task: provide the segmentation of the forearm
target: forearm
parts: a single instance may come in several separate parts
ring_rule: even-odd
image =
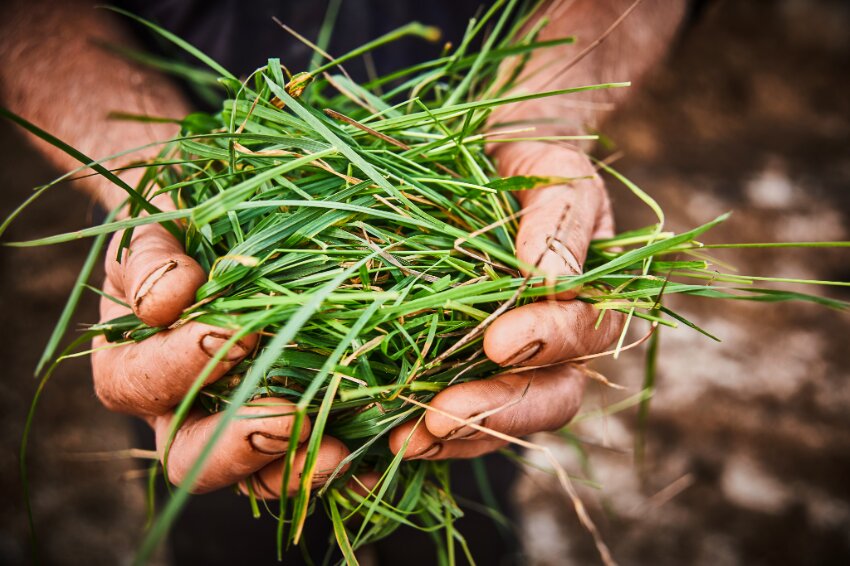
[[[684,16],[686,4],[683,0],[645,0],[630,13],[607,35],[610,28],[633,4],[633,0],[554,0],[542,8],[540,17],[547,17],[549,22],[539,34],[539,42],[575,35],[577,42],[537,51],[524,68],[511,92],[518,93],[538,92],[614,82],[632,81],[632,87],[603,89],[528,101],[500,108],[493,113],[490,123],[493,128],[525,127],[534,126],[533,136],[582,134],[594,131],[607,114],[640,86],[645,73],[663,57]],[[498,152],[518,144],[494,144]]]
[[[11,1],[0,8],[0,99],[5,106],[94,159],[170,138],[177,132],[174,125],[110,120],[107,115],[113,111],[179,118],[187,113],[188,105],[181,93],[162,75],[108,52],[99,43],[126,45],[128,41],[119,22],[107,11],[93,8],[91,3],[83,1],[30,1]],[[108,209],[121,204],[125,194],[121,189],[98,175],[77,180],[78,187],[93,195]],[[32,142],[59,170],[68,171],[80,165],[75,159],[31,135]],[[152,147],[112,161],[107,166],[118,167],[138,159],[152,157],[159,149]],[[121,175],[130,182],[137,181],[139,174],[131,171]]]

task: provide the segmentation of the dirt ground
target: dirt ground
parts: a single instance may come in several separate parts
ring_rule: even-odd
[[[632,452],[636,410],[584,421],[575,427],[590,456],[584,472],[575,451],[542,434],[571,472],[598,481],[602,489],[579,488],[615,557],[623,564],[769,564],[818,565],[850,563],[850,382],[846,359],[850,325],[847,315],[803,304],[729,304],[688,299],[676,306],[724,340],[719,345],[687,329],[663,333],[658,389],[652,402],[644,466],[636,469]],[[685,33],[668,61],[630,105],[613,115],[605,132],[624,156],[616,166],[661,202],[673,229],[686,229],[733,209],[733,218],[708,238],[712,241],[850,240],[850,81],[850,5],[840,0],[710,1],[701,19]],[[127,420],[100,407],[92,391],[87,360],[76,360],[60,368],[47,388],[33,428],[28,464],[42,561],[47,564],[129,564],[144,525],[144,488],[137,476],[144,463],[98,455],[134,445]],[[7,361],[0,403],[0,564],[28,563],[28,542],[17,455],[26,414],[37,384],[30,376],[89,246],[84,242],[57,247],[0,251],[0,357]],[[516,488],[529,565],[596,564],[592,542],[576,521],[570,504],[549,475],[529,470]],[[809,250],[759,251],[724,252],[723,258],[754,274],[850,281],[850,252]],[[33,186],[55,176],[9,125],[0,124],[0,211],[5,217]],[[86,198],[59,189],[34,216],[12,226],[5,239],[18,240],[83,226],[92,212]],[[638,392],[642,378],[641,351],[596,366],[613,381],[628,387],[624,393],[592,388],[583,408],[588,412]],[[621,227],[641,226],[652,219],[623,188],[611,181],[610,188]],[[77,322],[96,319],[96,300],[88,296]],[[850,300],[847,290],[820,288],[818,292]]]

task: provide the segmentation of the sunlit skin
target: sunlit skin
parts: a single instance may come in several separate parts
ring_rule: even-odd
[[[596,313],[590,306],[573,300],[578,288],[502,314],[487,330],[483,339],[486,356],[503,367],[545,367],[452,386],[438,394],[430,404],[436,409],[391,431],[389,446],[396,454],[407,440],[406,458],[440,459],[476,457],[504,446],[506,441],[464,424],[469,421],[513,437],[557,429],[570,422],[580,405],[587,378],[577,365],[557,363],[605,350],[623,324],[618,315],[609,316],[595,329]],[[66,3],[54,4],[43,19],[25,17],[20,1],[7,19],[0,42],[1,93],[12,109],[91,155],[104,155],[174,135],[162,124],[146,129],[131,125],[119,133],[98,114],[106,107],[159,115],[183,116],[189,108],[174,88],[158,74],[109,59],[108,67],[113,76],[126,75],[127,81],[102,81],[99,74],[107,64],[80,35],[53,32],[73,23],[113,42],[121,42],[120,30],[108,16]],[[613,235],[611,207],[602,181],[581,147],[519,142],[494,145],[492,152],[502,175],[528,175],[576,178],[572,183],[527,191],[517,196],[525,210],[516,240],[517,258],[553,277],[580,273],[590,239]],[[663,53],[682,17],[684,2],[647,0],[590,55],[564,73],[558,73],[558,61],[568,61],[593,39],[599,37],[632,2],[624,0],[583,0],[551,3],[545,10],[550,22],[540,40],[576,34],[582,41],[535,54],[525,70],[531,76],[520,87],[528,92],[619,80],[637,80]],[[166,446],[174,410],[204,366],[233,334],[220,328],[191,322],[138,343],[102,349],[91,356],[96,394],[109,409],[143,417],[155,431],[159,454]],[[141,320],[154,326],[168,326],[191,304],[205,274],[166,230],[153,224],[137,230],[121,264],[115,261],[119,233],[106,257],[106,292],[126,303]],[[282,464],[293,422],[290,403],[282,399],[257,399],[241,412],[268,418],[234,419],[220,438],[192,489],[202,493],[241,482],[253,475],[253,491],[261,498],[276,497],[280,489]],[[578,102],[558,99],[521,103],[497,113],[491,123],[569,117],[567,125],[546,127],[546,134],[578,134],[601,121],[601,111],[622,100],[626,93],[600,92],[583,94]],[[169,479],[179,484],[200,453],[219,416],[195,412],[180,427],[168,454]],[[114,89],[90,89],[79,94],[79,113],[53,107],[46,84],[60,90],[92,77],[92,85],[115,84]],[[349,452],[338,439],[324,438],[317,460],[313,485],[319,484]],[[70,66],[49,66],[50,77],[31,82],[6,80],[6,74],[34,66],[26,57],[49,58],[61,52]],[[255,349],[257,338],[249,335],[234,345],[206,380],[213,382]],[[91,180],[81,185],[109,209],[124,199],[120,188]],[[100,317],[105,321],[129,312],[126,307],[103,298]],[[41,144],[45,156],[65,171],[75,165]],[[293,475],[296,479],[305,458],[296,453]],[[309,423],[299,432],[302,442],[309,436]],[[165,198],[157,203],[162,208],[174,206]],[[104,338],[97,338],[94,347],[105,346]],[[15,51],[9,44],[29,46]],[[147,85],[141,94],[134,84]],[[73,124],[63,117],[74,114]]]

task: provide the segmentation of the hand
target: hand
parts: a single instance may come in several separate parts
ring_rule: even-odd
[[[156,432],[157,452],[162,456],[167,443],[174,408],[183,398],[204,367],[232,335],[231,331],[197,322],[191,322],[173,329],[167,329],[141,342],[112,346],[102,337],[95,338],[92,359],[95,391],[108,409],[144,417]],[[165,327],[177,320],[184,309],[194,302],[196,289],[207,279],[202,268],[183,252],[181,245],[161,226],[154,224],[136,228],[120,263],[116,261],[120,233],[114,237],[107,254],[105,292],[129,305],[137,316],[148,325]],[[294,419],[291,402],[277,398],[256,399],[241,409],[239,415],[255,417],[234,419],[217,442],[191,490],[195,493],[207,492],[239,482],[244,493],[244,480],[253,474],[255,495],[264,499],[279,496],[283,467],[282,457],[287,449]],[[203,449],[220,416],[194,410],[179,429],[169,452],[167,467],[169,481],[180,484]],[[332,438],[322,440],[315,468],[314,484],[322,483],[348,453],[344,443]],[[207,384],[216,381],[257,346],[257,335],[249,335],[235,344],[206,380]],[[104,297],[101,302],[101,319],[108,320],[128,314],[131,310]],[[305,447],[296,453],[289,491],[296,492],[305,458]],[[308,420],[301,429],[299,442],[308,439],[310,428]]]
[[[594,327],[599,313],[591,304],[573,300],[579,289],[572,289],[507,312],[495,320],[484,334],[484,351],[491,360],[502,366],[547,366],[541,368],[453,385],[436,395],[429,405],[436,410],[426,410],[424,421],[411,420],[392,431],[390,441],[391,450],[397,454],[409,438],[405,458],[439,459],[476,457],[505,446],[505,441],[463,424],[467,420],[513,437],[561,428],[571,420],[580,406],[586,379],[580,367],[574,364],[551,365],[582,356],[602,352],[618,336],[624,322],[620,313],[608,312],[598,329]],[[503,176],[529,175],[577,178],[569,184],[539,188],[516,195],[526,212],[522,217],[516,241],[517,257],[526,264],[535,265],[546,274],[548,286],[559,276],[580,274],[591,239],[613,236],[613,219],[605,188],[586,155],[570,149],[541,143],[505,144],[497,153]]]

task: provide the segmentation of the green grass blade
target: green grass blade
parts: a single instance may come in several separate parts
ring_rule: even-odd
[[[339,547],[342,552],[346,564],[350,566],[359,564],[351,545],[346,528],[342,521],[336,501],[332,497],[327,499],[335,538]]]
[[[98,259],[105,243],[106,235],[101,233],[94,241],[76,280],[57,323],[54,328],[35,369],[35,375],[39,375],[47,363],[52,359],[61,340],[66,332],[71,319],[76,310],[80,299]],[[118,213],[114,211],[107,216],[105,222],[111,222]]]

